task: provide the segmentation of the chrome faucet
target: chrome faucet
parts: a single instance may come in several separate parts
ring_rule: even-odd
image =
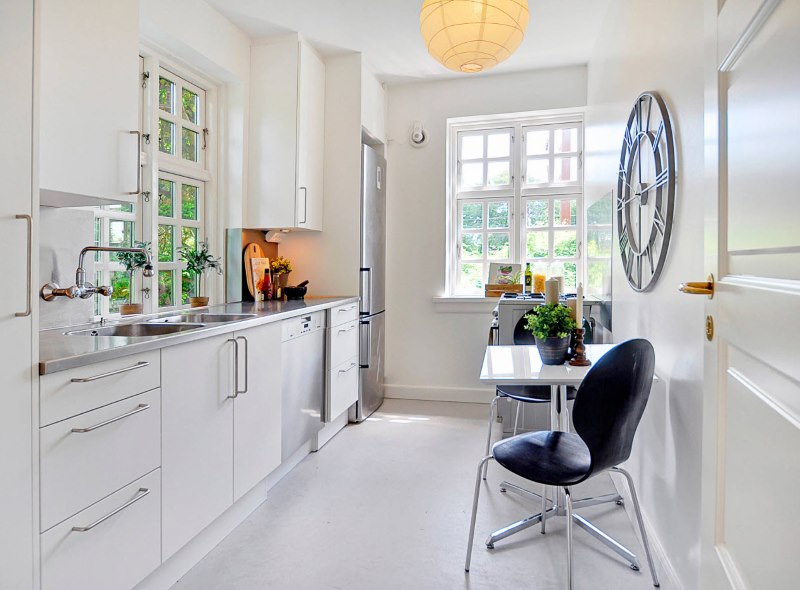
[[[144,254],[146,261],[143,270],[143,276],[152,277],[154,273],[150,251],[144,248],[125,247],[87,246],[80,251],[78,267],[76,271],[76,285],[62,289],[55,283],[48,283],[43,286],[40,293],[42,300],[51,301],[58,297],[77,298],[86,299],[97,293],[108,297],[113,293],[113,286],[101,286],[97,287],[86,281],[86,273],[84,268],[85,256],[87,252],[131,252]]]

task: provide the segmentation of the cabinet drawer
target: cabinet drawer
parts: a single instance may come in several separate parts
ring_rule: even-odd
[[[155,470],[41,535],[41,590],[83,590],[92,589],[115,590],[129,590],[160,565],[160,470]],[[90,530],[76,531],[72,527],[82,527]]]
[[[40,380],[41,396],[40,421],[43,426],[94,409],[155,388],[160,387],[160,350],[133,355],[42,376]]]
[[[330,309],[330,317],[329,326],[334,327],[357,319],[359,314],[358,302],[352,302],[347,304],[337,306]]]
[[[359,372],[358,357],[354,356],[343,363],[330,370],[328,374],[328,384],[326,400],[326,421],[330,422],[351,406],[358,399],[359,379]]]
[[[40,429],[41,527],[46,530],[125,485],[160,466],[160,436],[161,428],[160,389],[150,391]],[[80,433],[74,430],[89,430]]]
[[[358,320],[354,320],[329,329],[329,368],[337,367],[350,358],[358,355],[359,335],[359,324]]]

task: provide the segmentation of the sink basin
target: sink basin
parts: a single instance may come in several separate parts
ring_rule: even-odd
[[[183,314],[153,319],[148,321],[148,324],[173,325],[177,324],[218,323],[223,323],[241,321],[257,317],[255,314],[225,314],[203,313],[192,313],[188,314]]]
[[[159,324],[138,323],[113,326],[101,327],[91,329],[68,332],[65,334],[75,336],[113,336],[134,338],[139,337],[147,337],[167,335],[175,333],[193,330],[203,327],[202,324],[189,325],[175,324]]]

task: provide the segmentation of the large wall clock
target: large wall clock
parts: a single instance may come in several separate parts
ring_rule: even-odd
[[[675,146],[672,126],[666,106],[660,95],[655,92],[644,92],[636,99],[625,129],[619,165],[618,188],[616,202],[620,249],[624,272],[631,287],[636,291],[643,292],[652,289],[658,280],[665,262],[672,232],[675,195],[676,173]]]

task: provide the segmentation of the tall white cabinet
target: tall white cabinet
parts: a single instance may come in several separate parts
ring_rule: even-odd
[[[31,246],[35,244],[31,217],[35,218],[32,167],[34,0],[3,0],[0,10],[0,69],[3,73],[3,87],[0,91],[0,152],[0,176],[3,180],[3,194],[0,200],[0,269],[4,292],[0,300],[0,372],[2,376],[2,410],[0,414],[0,472],[4,483],[0,487],[0,511],[2,518],[0,529],[0,588],[27,590],[35,587],[34,540],[33,406],[35,398],[33,371],[36,355],[30,282],[32,270]]]
[[[41,37],[39,62],[40,78],[39,107],[40,120],[39,173],[42,204],[56,206],[94,205],[100,202],[135,202],[140,190],[140,147],[138,123],[139,71],[139,0],[41,0],[36,4],[40,14]]]
[[[249,228],[323,230],[323,182],[325,123],[325,64],[313,48],[295,34],[254,46],[251,51],[250,138],[249,151],[249,184],[245,215],[245,226]]]

